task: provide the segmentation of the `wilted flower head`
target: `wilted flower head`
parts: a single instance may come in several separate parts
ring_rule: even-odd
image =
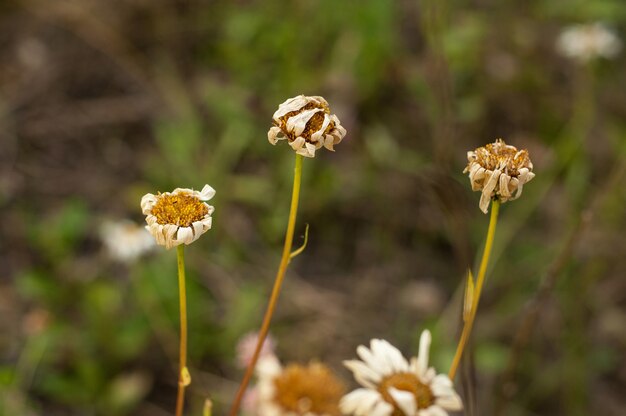
[[[556,47],[559,52],[566,57],[576,59],[582,62],[586,62],[596,57],[611,58],[615,57],[621,50],[621,42],[614,32],[601,23],[595,23],[591,24],[581,24],[570,26],[562,31],[557,40]]]
[[[103,223],[100,229],[100,237],[108,255],[114,260],[125,263],[129,263],[152,250],[156,247],[154,240],[148,231],[143,227],[130,220],[122,220],[120,221],[107,221]]]
[[[357,348],[357,353],[362,360],[352,360],[343,362],[354,374],[355,378],[364,388],[356,389],[342,398],[340,405],[341,411],[345,414],[360,416],[376,415],[381,416],[446,416],[448,411],[462,410],[462,402],[447,375],[441,374],[437,375],[434,368],[428,366],[431,337],[429,330],[424,330],[420,338],[419,355],[408,362],[397,349],[386,341],[377,339],[372,340],[369,349],[362,345]]]
[[[339,120],[334,114],[330,114],[329,104],[322,96],[308,96],[300,95],[283,102],[273,116],[273,125],[268,132],[269,142],[274,145],[280,140],[287,139],[291,147],[299,154],[306,157],[315,157],[315,150],[323,146],[329,150],[334,151],[333,145],[340,143],[346,133]]]
[[[468,173],[473,191],[482,191],[479,207],[486,214],[492,197],[502,202],[517,199],[522,193],[523,185],[536,176],[532,173],[533,165],[526,150],[519,150],[515,147],[507,144],[501,139],[497,139],[495,142],[468,152],[467,157],[469,162],[463,173]]]
[[[142,212],[146,215],[147,229],[156,239],[157,244],[170,248],[182,244],[191,244],[212,227],[211,215],[215,208],[205,203],[215,195],[215,190],[206,184],[201,192],[185,188],[177,188],[172,192],[144,195],[141,201]]]
[[[258,340],[258,332],[250,332],[242,337],[238,342],[236,348],[236,356],[238,365],[243,368],[247,367],[252,360]],[[275,341],[269,334],[265,339],[259,355],[259,359],[265,356],[273,355],[275,350]]]
[[[258,376],[257,393],[257,408],[258,416],[340,416],[339,402],[345,391],[343,383],[336,378],[329,368],[319,362],[312,362],[307,365],[291,364],[283,368],[275,356],[268,356],[261,359],[257,365],[256,370]]]

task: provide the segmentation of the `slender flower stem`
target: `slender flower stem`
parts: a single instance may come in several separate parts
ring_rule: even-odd
[[[479,271],[473,295],[471,309],[468,318],[465,323],[462,332],[453,361],[448,374],[449,378],[453,381],[465,348],[469,339],[473,326],[488,265],[490,255],[492,250],[500,204],[499,200],[493,200],[491,209],[491,213],[485,245],[479,268]]]
[[[259,332],[257,344],[252,358],[248,366],[230,411],[230,416],[236,416],[239,409],[242,398],[250,380],[258,359],[264,342],[268,333],[270,324],[280,292],[285,273],[291,257],[292,242],[295,229],[296,216],[298,207],[302,167],[302,155],[296,154],[291,204],[287,228],[282,256],[267,309],[265,313],[262,325]]]
[[[186,298],[185,276],[184,253],[184,245],[180,244],[177,248],[178,281],[179,285],[180,322],[180,340],[178,385],[178,389],[176,407],[176,416],[182,416],[184,404],[185,388],[190,382],[186,365],[187,355],[187,321]]]

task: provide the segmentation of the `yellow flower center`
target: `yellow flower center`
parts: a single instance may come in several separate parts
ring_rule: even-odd
[[[332,373],[325,365],[318,363],[312,363],[307,366],[292,364],[286,367],[282,373],[273,381],[276,389],[274,399],[284,410],[300,415],[311,414],[337,416],[341,415],[338,404],[345,391],[345,386]]]
[[[157,218],[157,222],[163,225],[168,224],[172,224],[184,227],[188,227],[194,222],[203,219],[208,213],[208,206],[195,197],[185,193],[179,193],[170,195],[158,195],[156,203],[152,209],[152,214]]]
[[[389,392],[389,388],[393,388],[411,393],[414,395],[418,409],[424,409],[429,407],[434,404],[435,398],[433,393],[429,386],[422,383],[414,373],[395,373],[384,378],[378,385],[378,390],[382,395],[384,400],[394,406],[394,411],[391,416],[404,416],[404,412],[399,407]]]
[[[313,133],[319,130],[323,124],[324,120],[324,114],[330,114],[330,108],[322,103],[318,104],[310,102],[298,110],[290,112],[281,117],[278,126],[291,143],[296,137],[292,132],[288,132],[286,126],[287,120],[291,117],[305,111],[317,108],[323,110],[323,112],[318,112],[311,117],[309,121],[308,121],[304,130],[300,136],[304,138],[308,141]],[[324,134],[328,133],[335,127],[334,122],[331,121],[324,132]]]
[[[514,146],[507,145],[502,139],[498,139],[495,143],[488,144],[475,150],[476,160],[482,167],[488,170],[503,169],[509,175],[513,177],[518,177],[520,168],[528,168],[530,165],[530,159],[527,150],[518,151]]]

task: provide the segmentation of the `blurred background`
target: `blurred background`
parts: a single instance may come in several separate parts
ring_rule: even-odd
[[[626,407],[626,240],[626,76],[624,55],[585,60],[564,56],[554,47],[562,30],[572,24],[602,21],[619,36],[626,30],[626,9],[622,0],[421,0],[300,1],[206,0],[25,0],[0,4],[0,415],[172,415],[175,400],[178,338],[178,307],[175,251],[155,247],[143,256],[122,255],[106,244],[124,241],[127,219],[142,225],[139,201],[144,193],[210,184],[217,190],[213,229],[187,249],[191,375],[187,414],[199,415],[206,396],[214,399],[216,416],[226,412],[243,373],[235,359],[238,338],[259,326],[279,260],[290,199],[294,153],[284,142],[273,148],[265,138],[274,111],[283,100],[299,94],[324,96],[349,133],[333,153],[320,149],[315,159],[305,159],[296,246],[300,244],[306,223],[310,224],[309,246],[291,264],[272,328],[282,362],[324,360],[352,387],[354,383],[340,361],[355,356],[355,346],[383,337],[408,354],[416,354],[420,330],[430,328],[434,336],[432,360],[440,372],[447,372],[458,340],[465,273],[480,252],[488,221],[463,174],[467,151],[500,138],[531,153],[537,175],[519,200],[502,206],[495,250],[470,349],[457,381],[469,415],[621,415]]]

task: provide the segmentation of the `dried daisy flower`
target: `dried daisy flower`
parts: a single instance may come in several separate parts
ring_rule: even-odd
[[[616,36],[614,32],[601,23],[596,22],[591,24],[580,24],[570,26],[563,30],[559,36],[556,43],[556,48],[563,56],[583,62],[588,62],[594,58],[601,57],[609,59],[618,55],[622,47],[620,39]]]
[[[191,244],[212,227],[212,220],[211,215],[215,208],[205,202],[211,199],[215,195],[215,191],[210,185],[205,185],[201,192],[185,188],[177,188],[172,192],[160,193],[156,195],[149,193],[142,197],[141,204],[142,212],[146,215],[147,229],[154,237],[158,245],[163,245],[168,249],[181,244]]]
[[[483,212],[487,213],[490,201],[495,198],[501,203],[518,198],[522,194],[523,185],[536,176],[532,173],[533,165],[526,150],[518,150],[515,146],[507,145],[502,139],[498,139],[493,143],[476,149],[467,153],[468,164],[463,173],[469,173],[472,190],[482,192],[479,207]]]
[[[256,372],[258,377],[257,392],[257,416],[340,416],[339,402],[345,391],[345,387],[324,364],[313,362],[307,365],[291,364],[283,368],[275,356],[267,356],[258,361]]]
[[[124,263],[131,263],[143,255],[151,251],[156,247],[154,239],[146,229],[132,221],[128,220],[122,220],[118,221],[105,221],[100,228],[100,237],[108,255],[113,260]]]
[[[300,155],[307,157],[315,157],[315,151],[323,146],[334,152],[334,145],[340,143],[346,133],[339,120],[334,114],[330,114],[329,104],[322,96],[309,96],[299,95],[280,104],[278,109],[273,116],[274,125],[268,132],[269,142],[274,145],[280,140],[287,139],[291,147]]]
[[[421,333],[418,357],[412,357],[409,363],[398,350],[385,340],[372,339],[369,349],[362,345],[357,348],[357,353],[362,360],[352,360],[343,362],[354,374],[355,378],[364,388],[356,389],[342,398],[339,409],[345,414],[360,416],[376,415],[381,416],[447,416],[449,411],[457,411],[462,409],[462,402],[447,375],[441,374],[437,375],[433,367],[428,367],[431,334],[427,329]]]

